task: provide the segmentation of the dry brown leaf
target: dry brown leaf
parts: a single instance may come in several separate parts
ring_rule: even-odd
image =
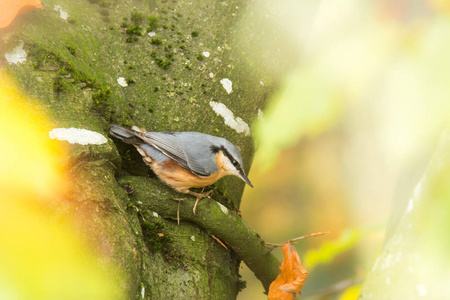
[[[308,272],[301,263],[295,247],[291,243],[287,242],[283,246],[282,251],[284,255],[284,259],[280,267],[281,274],[270,284],[268,296],[270,300],[284,300],[295,299],[297,292],[299,294],[308,275]]]
[[[25,13],[36,8],[41,8],[42,4],[40,0],[0,0],[0,28],[4,28],[8,26],[14,19],[17,15]]]

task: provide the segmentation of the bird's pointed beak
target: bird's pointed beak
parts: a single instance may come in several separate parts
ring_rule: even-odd
[[[240,178],[247,184],[253,188],[253,185],[252,184],[246,175],[243,171],[240,171],[239,174]]]

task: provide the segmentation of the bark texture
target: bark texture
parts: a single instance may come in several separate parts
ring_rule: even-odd
[[[197,131],[225,137],[240,149],[248,171],[254,151],[251,137],[229,127],[210,105],[210,101],[222,103],[239,118],[251,125],[271,92],[274,80],[269,69],[259,67],[246,54],[246,46],[251,40],[239,41],[236,32],[240,22],[246,17],[247,1],[121,1],[113,0],[59,1],[49,0],[44,2],[44,10],[35,10],[18,17],[10,27],[1,30],[0,63],[16,79],[18,84],[32,100],[36,110],[48,115],[56,127],[86,128],[106,135],[112,122],[127,126],[135,125],[154,131]],[[192,214],[193,199],[180,203],[181,225],[176,224],[177,203],[171,197],[184,197],[159,182],[134,149],[127,145],[114,143],[110,138],[105,145],[69,145],[70,155],[64,163],[72,181],[70,196],[64,204],[56,208],[57,216],[74,218],[81,235],[88,240],[100,257],[99,265],[111,262],[120,267],[120,284],[130,299],[234,299],[244,284],[239,278],[239,265],[242,258],[254,270],[266,289],[278,273],[278,262],[265,248],[260,237],[230,210],[238,210],[244,185],[238,178],[224,178],[214,185],[213,200],[204,200],[199,204],[197,216]],[[20,45],[27,54],[27,60],[20,64],[9,64],[4,56]],[[229,95],[220,82],[225,77],[233,82],[233,90]],[[210,235],[214,235],[230,247],[225,248]],[[121,77],[129,84],[123,88],[117,80]]]

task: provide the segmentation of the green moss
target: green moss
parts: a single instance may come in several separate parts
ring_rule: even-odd
[[[144,236],[146,244],[150,251],[156,252],[167,251],[171,246],[171,240],[167,234],[165,228],[164,223],[160,222],[152,222],[148,219],[147,222],[141,222]],[[150,215],[149,218],[153,218]]]
[[[191,36],[193,37],[197,37],[199,34],[199,32],[197,31],[192,31]]]
[[[131,14],[130,20],[136,25],[140,25],[143,20],[143,16],[142,13],[136,12],[138,11],[133,11]]]
[[[155,60],[158,66],[163,69],[167,69],[171,63],[171,61],[165,61],[161,58],[155,58]]]
[[[100,1],[99,5],[102,7],[110,7],[111,5],[111,3],[110,2],[106,0],[101,0],[103,1]]]
[[[200,53],[197,57],[198,60],[201,61],[203,60],[203,57]]]
[[[137,41],[137,38],[136,37],[128,36],[125,38],[125,42],[128,43],[132,43],[133,41]]]
[[[109,105],[108,101],[110,97],[111,93],[110,87],[106,86],[107,87],[102,87],[97,90],[92,96],[92,99],[95,105],[100,106],[105,106]]]
[[[63,69],[59,69],[57,73],[59,75],[68,75],[68,72],[66,68],[61,68]]]
[[[156,45],[160,45],[162,43],[162,39],[156,38],[152,38],[151,40],[151,44]]]
[[[49,69],[60,68],[63,64],[63,63],[59,55],[52,51],[46,51],[39,47],[35,45],[31,45],[28,52],[30,57],[32,57],[33,61],[33,67],[36,69]]]
[[[67,87],[66,83],[64,79],[61,75],[58,74],[54,79],[52,83],[52,86],[53,90],[55,93],[59,93],[65,90]]]
[[[241,275],[239,273],[238,288],[239,292],[244,290],[246,287],[247,282],[246,281],[241,279]]]
[[[138,36],[142,35],[142,27],[141,27],[138,25],[135,25],[131,26],[126,29],[126,33],[131,36],[132,35],[140,35]]]
[[[96,80],[88,76],[84,73],[82,72],[74,71],[73,74],[75,81],[76,82],[80,83],[84,83],[85,86],[83,87],[90,88],[99,88],[98,84],[97,84]]]
[[[159,25],[158,21],[158,17],[153,15],[149,15],[148,18],[148,32],[156,30]]]
[[[100,11],[99,11],[101,15],[107,17],[105,16],[109,16],[109,11],[105,9],[100,9]]]
[[[67,48],[69,51],[71,55],[75,56],[76,52],[75,48],[74,48],[70,46],[67,47]]]
[[[127,35],[125,39],[125,43],[130,43],[134,42],[138,40],[137,36],[141,36],[143,31],[143,29],[140,25],[143,19],[143,14],[138,12],[134,11],[131,14],[130,19],[133,24],[134,25],[128,25],[127,20],[128,22],[128,17],[123,17],[122,22],[120,25],[122,28],[126,28],[125,32]]]

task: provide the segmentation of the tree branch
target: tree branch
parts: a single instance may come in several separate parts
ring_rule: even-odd
[[[203,199],[199,202],[196,214],[194,215],[192,210],[195,200],[194,198],[187,195],[182,195],[186,200],[179,203],[171,198],[174,196],[180,198],[180,194],[163,185],[159,180],[150,178],[131,176],[124,176],[119,179],[120,185],[131,184],[133,187],[133,192],[129,198],[135,203],[142,203],[142,205],[137,204],[137,207],[156,212],[163,217],[177,220],[177,213],[179,205],[180,220],[191,222],[201,227],[211,235],[214,235],[222,241],[238,255],[255,274],[257,278],[261,281],[267,292],[270,284],[280,273],[279,268],[280,263],[276,257],[269,251],[261,237],[252,229],[251,229],[243,219],[222,205],[215,201],[210,199]]]

